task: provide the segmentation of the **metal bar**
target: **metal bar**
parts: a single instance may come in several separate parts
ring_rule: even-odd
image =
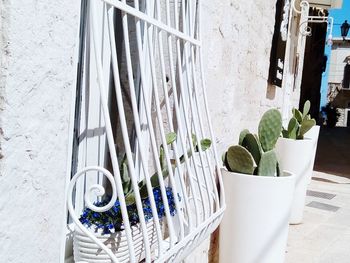
[[[113,21],[113,9],[109,7],[108,16],[108,21],[111,50],[113,73],[115,81],[115,85],[117,104],[121,126],[125,150],[127,157],[129,171],[132,184],[134,190],[137,208],[139,215],[143,236],[145,244],[145,250],[146,262],[150,262],[151,258],[150,243],[144,218],[143,207],[141,201],[140,191],[138,185],[138,181],[135,173],[135,169],[131,150],[129,137],[125,117],[125,113],[123,105],[121,87],[120,88],[119,76],[118,61],[116,51],[115,39]],[[155,215],[156,221],[156,226],[158,238],[159,242],[161,239],[161,234],[160,227],[158,221],[158,217],[156,207],[153,201],[152,207],[152,211]],[[153,197],[152,191],[150,191],[148,195]]]
[[[149,134],[151,139],[151,147],[153,154],[155,164],[163,201],[165,209],[166,218],[168,225],[169,229],[170,241],[170,245],[173,246],[176,241],[175,232],[173,224],[171,217],[167,196],[165,191],[165,187],[162,170],[158,158],[159,154],[158,152],[153,125],[152,118],[149,107],[147,99],[144,92],[141,92],[143,96],[145,107],[145,111],[149,130]],[[135,17],[136,26],[137,44],[140,64],[141,78],[142,90],[147,86],[145,82],[146,76],[144,72],[144,68],[145,66],[142,54],[143,53],[142,48],[141,40],[140,19],[137,17]],[[135,9],[139,9],[138,2],[137,0],[135,3]]]
[[[190,42],[195,45],[201,45],[201,43],[197,40],[192,38],[180,31],[174,29],[160,22],[155,19],[148,16],[144,13],[136,9],[131,7],[125,3],[118,0],[102,0],[105,2],[137,18],[155,26],[179,38],[186,41]],[[136,5],[137,1],[135,1]]]
[[[175,131],[170,106],[167,84],[165,69],[165,64],[163,44],[163,31],[158,30],[158,38],[157,36],[159,50],[160,62],[161,66],[162,84],[163,91],[165,102],[166,110],[169,126],[171,131]],[[182,192],[182,197],[184,201],[186,211],[190,211],[187,193],[185,183],[182,176],[184,172],[181,165],[177,165],[178,173],[178,179],[179,179]],[[173,141],[172,146],[174,151],[175,159],[176,164],[180,164],[180,158],[179,151],[177,148],[177,144]],[[160,15],[161,11],[160,8],[160,0],[157,0],[157,12],[158,16],[157,19],[160,20]],[[190,228],[192,228],[192,214],[188,213]],[[181,233],[181,236],[185,233]],[[186,149],[182,150],[185,151]],[[168,16],[165,17],[168,18]]]
[[[92,0],[91,2],[92,6],[91,6],[90,10],[92,29],[93,42],[94,46],[94,51],[96,63],[98,74],[98,78],[100,94],[100,98],[102,106],[104,116],[106,120],[106,127],[107,141],[111,156],[111,159],[114,173],[116,174],[115,178],[117,191],[121,209],[122,213],[123,222],[124,222],[127,239],[129,245],[129,249],[130,261],[133,262],[135,261],[135,254],[132,237],[131,229],[126,206],[125,197],[123,193],[123,189],[119,172],[119,168],[118,161],[115,149],[115,145],[113,135],[110,119],[108,106],[107,101],[107,97],[105,92],[101,61],[100,60],[100,56],[101,52],[99,48],[97,37],[97,26],[95,18],[95,9]]]

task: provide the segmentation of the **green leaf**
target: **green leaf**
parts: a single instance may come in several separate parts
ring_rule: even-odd
[[[132,191],[130,194],[129,192],[129,194],[125,196],[126,205],[131,205],[135,203],[136,202],[135,195]]]
[[[248,133],[250,133],[248,129],[243,129],[245,130],[242,130],[239,136],[239,143],[238,144],[242,146],[242,143],[245,137]]]
[[[169,145],[174,142],[177,138],[177,134],[174,132],[170,132],[172,133],[169,133],[165,135],[166,139],[167,146],[168,145]]]
[[[303,116],[302,114],[303,119],[306,117],[310,110],[311,104],[309,100],[308,100],[304,103],[303,110]]]
[[[259,123],[258,128],[258,132],[259,140],[263,150],[266,151],[272,150],[274,148],[277,141],[280,136],[282,129],[282,117],[280,112],[276,109],[270,109],[264,113]]]
[[[303,115],[302,114],[298,109],[294,108],[293,107],[292,111],[294,118],[296,118],[300,125],[300,123],[301,123],[303,119]]]
[[[261,155],[263,151],[259,141],[257,138],[257,136],[250,133],[248,133],[245,137],[242,143],[242,146],[246,148],[252,155],[256,164],[258,165],[260,161]]]
[[[312,120],[304,120],[301,125],[300,131],[299,133],[300,137],[303,137],[305,133],[309,131],[312,127],[316,125],[316,123],[315,119],[310,119]]]
[[[228,170],[235,172],[247,174],[253,174],[256,167],[256,165],[253,157],[249,151],[245,148],[239,145],[235,145],[237,146],[232,146],[228,148],[226,159],[227,157]]]
[[[207,138],[203,139],[200,141],[201,146],[201,150],[204,151],[205,151],[211,147],[211,140]]]
[[[311,116],[312,115],[308,114],[303,118],[303,122],[305,120],[311,120]]]
[[[288,127],[288,138],[292,139],[296,139],[297,137],[298,130],[299,128],[299,124],[296,118],[292,117],[289,122]]]
[[[277,158],[275,152],[272,150],[262,154],[260,162],[258,171],[258,175],[263,176],[276,176]]]

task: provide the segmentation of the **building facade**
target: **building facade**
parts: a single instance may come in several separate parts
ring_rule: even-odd
[[[347,38],[345,41],[341,38],[336,38],[338,39],[334,39],[332,48],[330,56],[330,61],[328,81],[328,90],[327,99],[330,104],[337,109],[340,114],[337,124],[337,126],[341,127],[345,127],[349,126],[350,122],[349,114],[350,108],[350,85],[349,87],[350,79],[350,45]]]
[[[1,47],[0,112],[0,188],[1,246],[0,259],[5,262],[69,262],[71,253],[68,242],[66,196],[67,186],[72,174],[77,102],[85,99],[78,96],[79,77],[78,73],[80,53],[81,23],[84,12],[84,1],[69,1],[49,2],[41,0],[35,1],[15,1],[5,0],[0,3]],[[228,145],[236,143],[240,131],[245,128],[255,131],[259,119],[268,108],[275,107],[282,111],[285,122],[288,118],[292,107],[298,107],[305,45],[305,36],[300,35],[300,23],[306,19],[307,14],[295,12],[288,1],[282,1],[288,22],[286,37],[281,88],[269,83],[269,74],[271,50],[276,21],[276,1],[255,0],[241,1],[216,1],[201,1],[202,9],[202,41],[204,73],[206,81],[206,89],[218,153],[222,153]],[[187,261],[204,262],[208,261],[208,249],[210,242],[206,241]],[[105,136],[97,124],[90,135],[88,143],[93,144],[97,137]],[[84,107],[99,109],[100,105],[89,105],[85,102]]]

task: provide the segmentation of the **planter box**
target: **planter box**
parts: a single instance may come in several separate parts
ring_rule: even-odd
[[[276,152],[281,169],[289,171],[295,174],[296,178],[295,191],[294,198],[291,211],[290,224],[301,224],[303,217],[303,212],[305,204],[306,192],[309,178],[312,171],[310,168],[313,156],[314,145],[312,140],[307,138],[303,140],[296,140],[284,138],[279,138],[277,142],[275,150]]]
[[[104,263],[111,263],[111,260],[107,253],[103,250],[78,228],[74,231],[73,245],[75,262],[83,261],[91,263],[93,262]],[[90,231],[109,248],[111,249],[118,259],[120,263],[129,262],[129,249],[126,235],[124,230],[116,233],[102,235],[101,232],[96,232]],[[135,251],[135,257],[137,262],[141,261],[145,258],[144,253],[144,246],[141,226],[139,224],[131,227]],[[146,223],[148,235],[153,249],[157,247],[157,236],[155,227],[153,220]]]
[[[227,206],[223,220],[220,226],[220,263],[284,263],[289,223],[290,211],[295,185],[295,176],[288,172],[284,172],[284,176],[280,177],[258,176],[235,173],[222,169],[223,180],[225,188],[225,193]]]

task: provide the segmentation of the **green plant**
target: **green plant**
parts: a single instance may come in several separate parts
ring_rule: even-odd
[[[124,229],[124,224],[119,201],[118,199],[110,210],[103,212],[96,212],[86,207],[80,217],[80,222],[89,227],[93,227],[97,232],[100,228],[103,234],[108,234],[120,231]],[[135,200],[135,195],[128,169],[127,158],[125,153],[123,157],[119,162],[121,179],[126,202],[129,220],[131,225],[136,225],[139,221],[139,216]],[[162,196],[162,192],[159,184],[158,173],[154,173],[150,178],[152,189],[154,199],[159,219],[165,216],[164,202]],[[146,179],[145,179],[138,183],[140,192],[143,211],[144,212],[145,220],[147,221],[153,218],[149,196],[146,185]],[[203,152],[211,147],[211,140],[206,138],[201,140],[199,144],[195,135],[192,135],[192,144],[195,152],[199,152],[199,146]],[[173,217],[176,213],[175,198],[180,200],[180,196],[175,197],[171,187],[165,187],[166,195],[168,200],[169,210]],[[163,178],[166,179],[169,174],[165,160],[164,153],[164,146],[160,144],[159,155],[159,160]],[[168,146],[176,142],[177,136],[174,132],[166,134],[166,142]],[[95,202],[94,205],[100,207],[107,205],[111,197],[107,196],[104,200]],[[171,165],[171,169],[175,170],[177,166],[176,161],[170,158]],[[179,159],[180,165],[185,161],[184,154]],[[192,151],[187,149],[187,154],[189,158],[192,156]]]
[[[129,175],[126,156],[125,155],[120,164],[120,172],[126,201],[128,205],[135,203],[135,196],[133,188],[132,189],[131,179]],[[192,144],[195,152],[199,152],[199,146],[200,145],[202,151],[205,151],[211,147],[211,140],[207,138],[201,140],[199,145],[197,139],[195,135],[192,135]],[[159,160],[163,179],[167,178],[169,174],[169,171],[164,158],[164,146],[160,144],[159,155]],[[147,189],[146,178],[139,182],[139,186],[141,198],[144,199],[148,197],[148,193]],[[168,146],[176,142],[177,137],[176,133],[173,132],[166,134],[166,142]],[[153,188],[159,187],[159,177],[157,172],[150,176],[150,181]],[[171,169],[174,171],[177,166],[176,160],[170,158],[171,165]],[[184,154],[179,159],[181,165],[185,161]],[[187,153],[188,158],[192,157],[192,151],[189,149]]]
[[[309,100],[307,100],[304,104],[303,108],[303,112],[301,112],[297,109],[293,108],[292,111],[293,116],[292,117],[289,122],[288,125],[287,129],[283,128],[282,133],[282,134],[284,138],[296,139],[304,139],[304,135],[314,126],[316,125],[316,123],[315,119],[311,118],[310,113],[309,115],[310,107],[311,105]]]
[[[276,109],[271,109],[264,113],[260,121],[258,129],[258,135],[250,133],[249,130],[244,130],[240,133],[239,140],[239,145],[230,146],[223,156],[224,165],[228,171],[263,176],[280,176],[279,166],[274,149],[276,143],[281,133],[282,127],[282,120],[280,112]]]

